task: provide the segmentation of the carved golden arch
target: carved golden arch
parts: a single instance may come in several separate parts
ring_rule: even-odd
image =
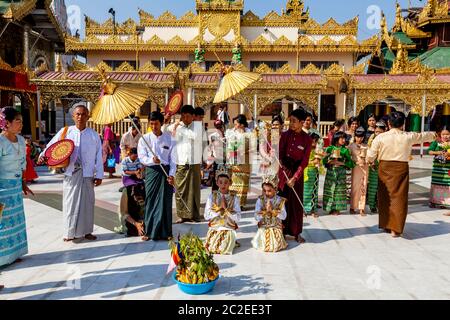
[[[253,112],[254,100],[255,93],[257,96],[257,112],[259,116],[264,109],[264,108],[270,104],[276,101],[285,99],[297,101],[301,102],[308,106],[317,114],[318,112],[318,100],[319,90],[306,90],[298,91],[298,90],[286,92],[280,94],[279,90],[269,90],[261,91],[264,93],[260,94],[256,91],[252,90],[247,93],[239,95],[236,98],[240,103],[250,107]]]
[[[370,90],[364,90],[364,92],[357,92],[357,114],[362,111],[368,106],[377,102],[378,101],[390,98],[395,98],[403,101],[405,104],[410,106],[410,112],[416,114],[422,115],[422,107],[424,90],[403,89],[403,90],[388,91],[372,89]],[[434,92],[431,90],[426,92],[426,102],[425,115],[429,114],[433,110],[435,106],[450,100],[450,93],[445,90]]]

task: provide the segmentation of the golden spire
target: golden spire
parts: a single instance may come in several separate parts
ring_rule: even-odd
[[[402,16],[400,4],[397,1],[396,6],[396,13],[395,24],[393,28],[393,32],[400,32],[404,29],[402,28],[403,22],[403,16]]]

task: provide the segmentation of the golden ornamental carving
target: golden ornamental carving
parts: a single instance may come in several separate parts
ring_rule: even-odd
[[[291,67],[289,63],[287,63],[280,68],[276,70],[276,73],[283,74],[291,74],[296,73],[296,71],[295,69]]]
[[[187,43],[190,45],[195,45],[196,47],[199,43],[202,44],[201,37],[198,35]]]
[[[151,22],[155,21],[154,20],[154,16],[147,12],[141,9],[140,8],[138,12],[140,19],[140,25],[143,26],[150,26]]]
[[[350,36],[347,36],[339,42],[339,45],[350,46],[354,46],[358,45],[358,42],[354,36],[348,35]]]
[[[197,11],[212,11],[216,10],[225,11],[242,11],[244,7],[244,1],[242,0],[229,1],[227,0],[211,0],[207,2],[202,0],[196,0],[196,5]]]
[[[23,64],[21,65],[17,65],[16,67],[12,67],[7,63],[0,57],[0,70],[10,71],[13,72],[25,74],[27,73],[26,68]]]
[[[449,18],[449,5],[448,1],[428,0],[427,4],[419,15],[418,22],[419,27],[426,24],[426,23],[435,21],[438,22],[443,19]]]
[[[336,41],[331,38],[332,37],[328,36],[329,35],[325,36],[321,39],[317,41],[317,45],[329,46],[330,45],[336,45],[337,43]]]
[[[348,35],[357,36],[359,19],[360,18],[356,17],[340,25],[335,19],[331,18],[322,25],[315,21],[314,19],[310,18],[302,25],[302,29],[304,29],[306,33],[310,34],[321,35]]]
[[[214,15],[214,18],[210,18],[207,23],[207,27],[211,34],[218,38],[221,38],[229,34],[232,29],[233,24],[233,20],[234,20],[232,15],[228,15],[222,14],[224,15]]]
[[[152,61],[148,61],[142,66],[141,66],[139,71],[146,72],[157,72],[161,70],[150,62]]]
[[[169,11],[165,11],[162,15],[158,17],[157,21],[173,21],[177,20],[177,17]]]
[[[311,63],[310,62],[307,66],[300,71],[300,74],[321,74],[321,70],[318,67]]]
[[[148,13],[143,10],[139,10],[140,22],[140,26],[151,27],[197,27],[199,22],[198,16],[190,10],[178,19],[175,15],[174,15],[168,11],[164,12],[161,16],[156,19],[155,20],[154,16]]]
[[[25,1],[21,1],[17,3],[11,3],[3,15],[4,18],[11,19],[18,21],[22,20],[25,16],[29,15],[36,7],[37,3],[37,0],[27,0]]]
[[[361,63],[361,64],[354,66],[350,69],[349,74],[354,74],[359,75],[364,74],[367,66],[367,63]]]
[[[197,91],[196,89],[194,97],[196,107],[204,107],[213,103],[216,92],[217,91],[211,90],[205,90]]]
[[[283,35],[277,39],[274,43],[274,45],[282,46],[291,45],[293,44],[292,41],[291,41],[285,36]]]
[[[101,61],[96,67],[97,70],[104,70],[106,72],[111,72],[113,71],[112,67],[111,67],[108,65],[103,61]]]
[[[209,44],[213,46],[231,46],[232,44],[231,42],[227,41],[221,37],[219,38],[217,38],[210,42]]]
[[[222,70],[222,64],[218,62],[216,63],[211,67],[210,67],[209,71],[212,72],[221,72]]]
[[[247,67],[247,66],[242,63],[236,65],[234,65],[233,68],[238,71],[246,71],[246,72],[250,71]]]
[[[314,42],[309,36],[303,35],[299,38],[298,42],[300,46],[311,46],[316,44]]]
[[[195,63],[194,63],[190,65],[190,72],[195,73],[201,73],[206,71],[199,65],[200,64]]]
[[[273,73],[274,71],[274,70],[270,68],[267,64],[263,63],[257,67],[253,69],[253,72],[260,73],[260,74],[269,73]]]
[[[184,45],[188,43],[178,35],[177,35],[175,36],[167,42],[168,44],[173,45]]]
[[[176,64],[172,63],[168,64],[164,69],[164,72],[176,72],[180,69],[179,68]]]
[[[262,35],[261,35],[256,38],[256,39],[251,42],[251,45],[262,46],[272,45],[272,44],[267,38]]]
[[[344,73],[343,67],[338,64],[335,63],[333,64],[327,68],[324,72],[325,75],[343,75]]]
[[[258,16],[250,10],[243,15],[242,20],[242,24],[245,25],[250,24],[256,22],[260,22],[261,20],[259,16]]]
[[[90,66],[84,63],[83,63],[76,59],[75,58],[72,62],[72,67],[73,71],[88,71],[92,69]]]
[[[85,32],[86,36],[93,35],[111,35],[114,33],[114,29],[113,22],[111,18],[107,20],[101,24],[90,18],[86,16],[86,30]],[[136,30],[137,25],[135,21],[130,18],[121,24],[116,23],[116,34],[121,35],[125,35],[134,34]]]
[[[159,45],[163,45],[165,44],[164,40],[162,40],[159,36],[155,34],[156,35],[154,35],[149,39],[145,42],[146,44]]]
[[[116,67],[116,71],[121,72],[128,72],[135,71],[135,68],[127,62],[126,61],[124,62],[117,68]]]

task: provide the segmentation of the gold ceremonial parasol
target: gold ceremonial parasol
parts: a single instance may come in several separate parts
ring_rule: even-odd
[[[110,78],[105,76],[105,71],[101,68],[100,73],[103,80],[101,96],[91,113],[91,117],[94,122],[98,124],[109,124],[117,122],[127,118],[131,120],[131,124],[143,137],[142,133],[136,123],[132,119],[130,115],[132,114],[145,103],[149,95],[149,90],[142,87],[136,87],[121,85],[116,85]],[[154,157],[158,157],[146,139],[142,139]],[[159,165],[167,178],[169,177],[168,173],[160,162]],[[181,196],[179,197],[188,211],[190,211],[187,205]],[[177,188],[174,189],[177,196],[178,196]]]
[[[91,117],[94,122],[98,124],[108,124],[117,122],[126,118],[131,114],[132,114],[145,103],[149,95],[149,90],[145,88],[122,85],[119,86],[113,83],[109,77],[106,77],[104,70],[100,70],[100,73],[103,79],[102,92],[99,100],[91,112]]]
[[[233,68],[233,66],[225,66],[215,52],[214,53],[217,58],[222,65],[222,69],[223,77],[220,81],[219,86],[215,98],[213,102],[215,104],[223,102],[229,99],[242,92],[252,84],[260,79],[261,75],[257,73],[241,71],[238,71]]]

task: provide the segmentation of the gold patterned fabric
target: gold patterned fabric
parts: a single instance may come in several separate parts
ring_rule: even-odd
[[[257,207],[257,214],[261,214],[262,218],[258,224],[258,229],[257,233],[253,239],[252,244],[255,249],[267,252],[278,252],[287,248],[288,245],[283,234],[283,228],[282,221],[279,217],[281,212],[286,210],[284,208],[286,199],[277,196],[272,201],[274,205],[272,210],[267,210],[264,205],[268,200],[262,195],[258,200]],[[258,209],[261,207],[260,212]]]
[[[230,255],[232,254],[236,244],[236,240],[237,236],[235,231],[238,227],[233,215],[236,214],[235,209],[236,193],[231,192],[226,196],[226,209],[221,206],[221,202],[222,200],[220,192],[214,191],[212,195],[212,201],[210,210],[215,213],[219,213],[219,215],[211,219],[209,223],[209,228],[205,243],[205,248],[210,252],[214,254],[219,254]]]

